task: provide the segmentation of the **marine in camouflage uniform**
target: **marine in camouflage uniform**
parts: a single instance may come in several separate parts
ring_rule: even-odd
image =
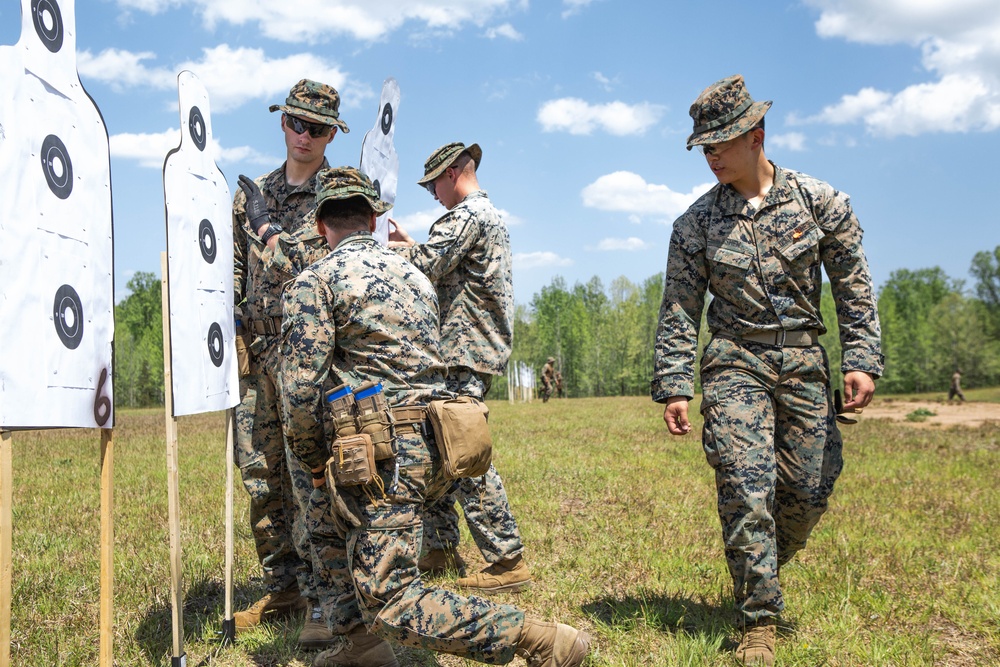
[[[586,655],[589,638],[567,625],[530,622],[518,608],[423,585],[417,565],[423,527],[419,514],[422,504],[440,497],[447,488],[437,449],[423,416],[427,402],[452,396],[445,384],[446,369],[440,357],[437,300],[432,284],[417,268],[372,239],[376,216],[391,207],[379,198],[368,178],[352,167],[321,171],[318,199],[320,227],[334,251],[302,272],[285,293],[282,350],[283,401],[289,447],[317,477],[308,515],[330,596],[323,601],[333,633],[347,637],[342,645],[317,655],[313,665],[398,665],[387,641],[497,664],[509,662],[516,653],[541,665],[577,667]],[[380,485],[335,487],[334,491],[357,521],[356,526],[330,520],[334,505],[324,475],[333,429],[323,395],[344,383],[355,389],[367,382],[379,383],[394,417],[395,457],[376,462]]]
[[[542,369],[543,395],[543,402],[547,402],[552,395],[556,384],[556,371],[554,365],[556,361],[554,357],[549,357]]]
[[[478,144],[450,143],[434,151],[425,164],[425,175],[420,181],[449,211],[432,225],[427,243],[417,245],[397,224],[390,234],[390,246],[421,270],[435,285],[440,306],[442,348],[448,371],[448,390],[483,400],[491,385],[493,375],[504,374],[511,353],[513,318],[512,261],[508,232],[499,213],[479,185],[475,174],[483,154]],[[460,502],[472,537],[490,566],[482,572],[459,580],[459,586],[492,591],[514,591],[530,585],[531,575],[522,557],[524,546],[500,476],[492,465],[482,478],[460,480],[452,492],[424,511],[428,556],[421,565],[428,571],[442,570],[447,558],[434,558],[444,554],[462,569],[461,559],[457,554],[459,531],[455,501]]]
[[[241,402],[236,411],[236,461],[250,499],[250,524],[268,591],[264,598],[245,612],[236,613],[237,630],[253,626],[266,616],[305,608],[306,600],[320,598],[312,573],[313,565],[302,513],[312,489],[310,473],[286,449],[282,433],[279,337],[282,311],[281,296],[285,285],[303,269],[329,252],[326,239],[317,232],[314,219],[317,170],[329,166],[323,153],[339,129],[350,131],[339,117],[339,94],[330,86],[303,79],[292,88],[285,104],[270,107],[271,111],[281,110],[288,157],[284,165],[252,182],[243,175],[233,203],[235,300],[240,311],[241,331],[250,353],[249,374],[241,378]]]
[[[772,102],[753,102],[740,76],[734,75],[707,88],[690,108],[696,126],[687,146],[701,145],[719,182],[674,223],[656,343],[652,399],[667,405],[663,416],[672,435],[688,433],[687,403],[693,396],[693,375],[699,328],[706,290],[712,293],[706,320],[712,336],[701,361],[703,440],[707,461],[715,470],[724,549],[734,585],[736,610],[744,636],[737,653],[746,662],[773,663],[775,617],[785,608],[778,572],[803,546],[825,509],[842,466],[842,440],[835,420],[828,360],[817,339],[826,329],[820,314],[821,268],[827,272],[836,304],[843,355],[846,412],[865,407],[884,368],[875,296],[862,244],[862,231],[845,194],[812,177],[775,166],[763,156],[763,117]]]

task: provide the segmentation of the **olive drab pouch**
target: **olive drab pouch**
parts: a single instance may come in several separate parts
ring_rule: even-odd
[[[358,432],[364,433],[370,437],[374,448],[374,460],[380,461],[392,458],[395,454],[393,423],[393,418],[388,404],[385,399],[381,384],[368,382],[364,384],[354,391],[354,398],[356,405],[355,419]]]
[[[485,404],[470,396],[459,396],[453,399],[433,401],[428,405],[428,418],[432,426],[437,446],[441,456],[444,476],[449,479],[483,476],[490,467],[492,456],[492,441],[488,426],[487,419],[489,410]]]

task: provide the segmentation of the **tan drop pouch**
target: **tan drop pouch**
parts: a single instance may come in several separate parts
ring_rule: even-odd
[[[335,439],[331,447],[331,457],[327,460],[328,476],[332,478],[337,486],[354,486],[368,484],[377,475],[374,457],[374,448],[371,438],[366,434],[360,433]]]
[[[492,457],[492,442],[487,421],[489,410],[485,404],[472,397],[460,396],[454,399],[433,401],[428,405],[428,415],[442,459],[444,475],[450,479],[483,476],[489,468]]]

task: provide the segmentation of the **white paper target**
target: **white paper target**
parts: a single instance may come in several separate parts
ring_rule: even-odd
[[[84,89],[76,71],[75,7],[73,0],[21,0],[22,30],[18,44],[0,47],[0,219],[0,285],[0,347],[0,426],[5,428],[112,427],[113,256],[111,188],[108,134],[99,110]]]
[[[398,180],[399,160],[395,150],[393,141],[400,98],[399,84],[390,76],[384,82],[381,94],[378,117],[373,128],[366,133],[363,143],[359,169],[371,179],[382,200],[392,204],[395,200]],[[389,212],[378,216],[374,236],[382,245],[388,245],[389,225]]]
[[[166,210],[173,412],[174,417],[232,408],[239,402],[238,375],[235,346],[232,215],[230,191],[226,179],[213,160],[209,148],[212,138],[209,99],[205,87],[193,73],[183,70],[178,76],[181,139],[180,146],[167,154],[163,172]]]

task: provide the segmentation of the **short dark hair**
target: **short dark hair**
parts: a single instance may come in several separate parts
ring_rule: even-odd
[[[322,203],[316,214],[317,219],[330,228],[341,231],[353,231],[361,229],[367,230],[373,209],[367,200],[361,196],[355,196],[344,199],[328,199]]]

